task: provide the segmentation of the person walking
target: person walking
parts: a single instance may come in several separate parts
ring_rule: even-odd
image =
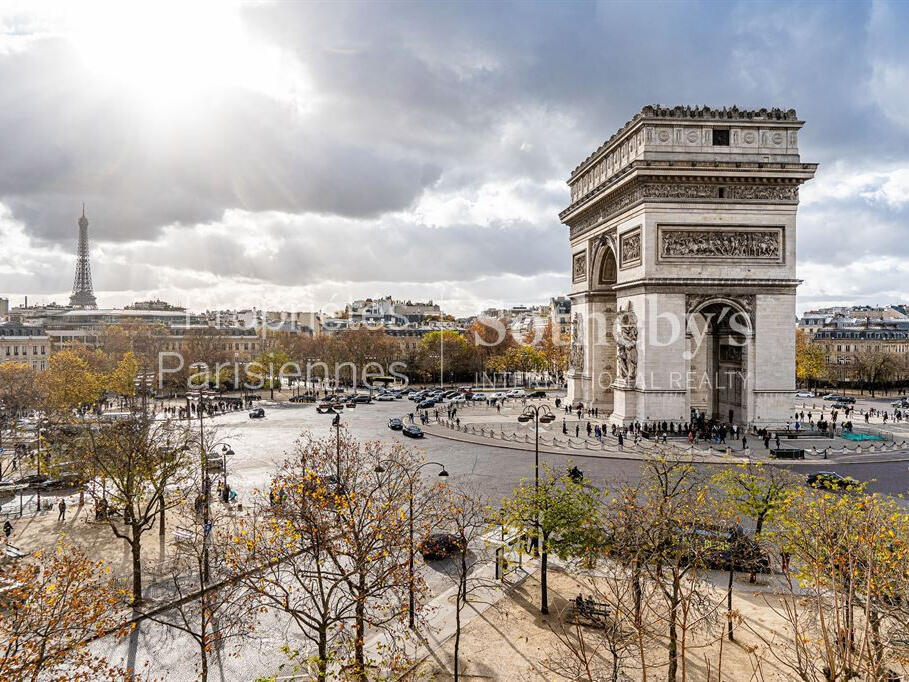
[[[6,544],[9,544],[9,539],[13,531],[13,527],[10,521],[6,520],[3,526],[4,535]]]
[[[742,446],[743,452],[747,447],[747,439],[745,435],[743,435],[742,438]]]
[[[577,422],[575,430],[576,438],[579,437],[579,422]]]
[[[65,517],[66,511],[67,506],[65,500],[61,498],[58,504],[58,511],[59,509],[58,517],[58,521],[65,521]]]

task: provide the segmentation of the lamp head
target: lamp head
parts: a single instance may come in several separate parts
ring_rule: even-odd
[[[378,474],[380,474],[385,472],[385,468],[381,466],[381,463],[374,468],[374,472]]]
[[[531,417],[527,415],[523,414],[518,416],[518,421],[522,423],[526,423],[526,422],[530,421]]]
[[[555,420],[555,415],[549,414],[545,414],[540,417],[540,422],[543,423],[550,423]]]
[[[441,478],[447,479],[449,476],[449,474],[445,468],[444,467],[438,475]]]

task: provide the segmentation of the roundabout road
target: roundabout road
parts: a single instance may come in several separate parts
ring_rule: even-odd
[[[376,440],[401,442],[424,453],[426,458],[442,462],[454,479],[463,476],[475,479],[491,504],[509,494],[522,477],[533,478],[533,452],[480,444],[461,442],[430,435],[420,440],[409,439],[387,428],[387,420],[392,417],[404,417],[415,408],[409,400],[399,400],[394,402],[379,402],[344,410],[341,423],[359,440]],[[332,414],[318,414],[312,405],[262,402],[266,412],[266,419],[250,420],[245,412],[232,413],[214,418],[211,423],[217,426],[217,437],[229,442],[236,454],[229,464],[229,481],[241,493],[249,493],[255,488],[263,488],[274,469],[292,449],[295,441],[305,430],[317,437],[333,437]],[[593,483],[610,488],[640,478],[640,462],[578,455],[572,456],[540,453],[540,461],[556,468],[565,468],[570,461],[577,465]],[[909,462],[874,462],[869,454],[869,463],[831,464],[830,469],[869,482],[869,490],[894,495],[909,491]],[[828,469],[818,465],[788,464],[782,465],[798,473]]]

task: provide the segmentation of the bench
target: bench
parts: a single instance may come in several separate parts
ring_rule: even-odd
[[[582,625],[586,625],[596,627],[603,627],[611,615],[611,611],[608,604],[597,602],[590,597],[584,598],[579,593],[578,597],[570,602],[567,611],[567,620]]]
[[[774,459],[798,459],[805,460],[805,453],[804,449],[795,449],[782,448],[778,449],[770,449],[770,457]]]
[[[11,544],[5,544],[4,553],[7,558],[18,559],[26,557],[27,553],[19,548]]]
[[[194,543],[196,538],[194,533],[190,530],[182,527],[177,527],[173,532],[174,541],[177,543]]]

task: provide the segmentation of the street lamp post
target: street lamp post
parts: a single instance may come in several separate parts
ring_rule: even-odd
[[[339,486],[341,482],[341,469],[340,446],[340,421],[341,423],[340,413],[336,412],[331,424],[336,428],[336,482]]]
[[[436,461],[426,462],[411,472],[398,462],[394,460],[383,460],[373,470],[379,475],[386,471],[382,464],[390,464],[398,466],[404,471],[408,478],[409,500],[408,528],[409,532],[409,573],[408,594],[409,598],[408,611],[408,622],[411,629],[415,628],[415,602],[414,579],[414,550],[413,505],[415,480],[418,474],[424,467],[432,465],[439,466],[441,470],[438,475],[440,478],[447,479],[449,475],[444,465]]]
[[[518,417],[518,421],[522,423],[533,421],[535,428],[535,446],[534,487],[536,505],[539,503],[538,495],[539,483],[539,427],[540,423],[548,424],[555,420],[555,416],[551,411],[547,405],[528,405]],[[537,537],[535,544],[535,554],[539,544],[539,509],[536,509],[535,522]]]
[[[200,439],[200,455],[202,472],[203,506],[203,583],[208,584],[210,577],[210,570],[208,544],[208,535],[211,527],[210,518],[210,491],[211,485],[208,473],[207,451],[205,445],[204,438],[203,407],[207,392],[200,388],[197,392],[198,398],[197,410],[199,417]],[[187,402],[189,402],[189,394],[187,394]]]

